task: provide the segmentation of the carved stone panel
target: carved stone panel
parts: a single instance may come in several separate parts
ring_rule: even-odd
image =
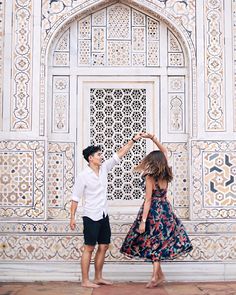
[[[1,200],[0,217],[5,218],[14,218],[30,220],[31,219],[42,219],[45,215],[45,200],[44,202],[45,194],[45,174],[44,170],[45,164],[45,153],[44,142],[40,141],[0,141],[0,178],[2,184],[0,190]]]
[[[149,17],[124,4],[117,3],[86,17],[78,22],[78,66],[109,66],[113,67],[128,66],[132,67],[159,66],[160,62],[160,22]]]
[[[70,216],[70,202],[71,198],[74,179],[75,167],[74,163],[75,159],[75,147],[74,143],[52,142],[49,143],[48,160],[48,206],[48,219],[68,219]]]
[[[225,61],[224,44],[224,0],[207,0],[204,5],[205,11],[205,82],[205,101],[206,131],[225,131],[225,83],[224,79],[225,74],[224,65]]]
[[[32,48],[33,40],[32,36],[33,28],[33,1],[31,0],[23,1],[25,0],[13,0],[13,10],[13,27],[12,58],[12,86],[11,109],[11,130],[16,131],[24,130],[24,131],[32,129]]]
[[[58,41],[53,54],[53,65],[57,67],[60,66],[60,67],[69,66],[70,64],[70,30],[68,29],[61,37]]]
[[[184,132],[185,130],[185,119],[184,121],[185,113],[185,77],[183,76],[169,76],[168,79],[168,103],[169,117],[168,132],[171,133],[175,133]]]
[[[235,219],[236,209],[235,211],[236,199],[235,201],[236,189],[235,181],[236,175],[236,141],[219,141],[215,142],[205,141],[192,141],[192,161],[193,193],[193,202],[192,206],[193,217],[196,219]]]
[[[51,108],[52,116],[52,132],[57,133],[69,133],[70,107],[70,85],[69,76],[53,76],[53,85],[52,106],[52,110]]]

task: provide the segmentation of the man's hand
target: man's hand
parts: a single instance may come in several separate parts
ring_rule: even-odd
[[[141,137],[142,139],[142,134],[141,132],[133,136],[133,138],[129,140],[127,144],[122,147],[122,148],[117,151],[117,154],[120,159],[127,154],[132,147],[136,141],[138,141]]]
[[[76,226],[75,218],[71,218],[70,221],[70,226],[71,230],[75,230]]]

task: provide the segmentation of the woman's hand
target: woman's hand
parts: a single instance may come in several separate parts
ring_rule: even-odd
[[[146,223],[142,221],[141,222],[139,226],[139,233],[141,234],[145,232]]]

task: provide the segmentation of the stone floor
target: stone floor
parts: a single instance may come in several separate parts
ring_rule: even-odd
[[[218,283],[214,282],[210,283],[166,283],[157,288],[150,289],[146,289],[144,283],[116,283],[112,286],[102,286],[97,289],[90,289],[82,288],[79,283],[73,282],[36,282],[34,283],[0,283],[0,295],[71,295],[140,295],[209,295],[236,295],[236,282],[224,282]]]

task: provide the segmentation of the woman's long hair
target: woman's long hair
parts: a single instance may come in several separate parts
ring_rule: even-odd
[[[143,159],[139,165],[135,167],[136,172],[137,171],[142,172],[144,177],[148,175],[153,177],[155,181],[158,181],[158,179],[165,180],[170,183],[173,178],[172,170],[171,169],[168,165],[168,163],[164,153],[158,150],[155,150],[150,153]]]

